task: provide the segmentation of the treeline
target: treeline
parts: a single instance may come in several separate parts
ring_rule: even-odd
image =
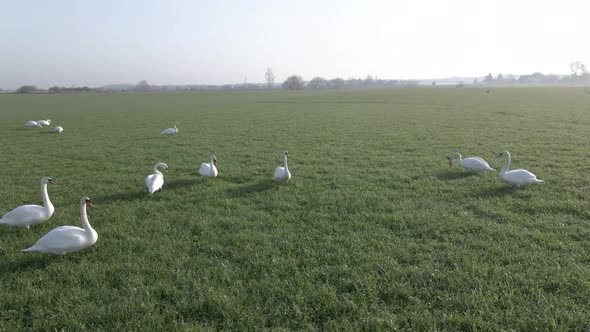
[[[317,76],[308,82],[305,82],[301,76],[294,75],[289,77],[283,82],[282,86],[284,89],[295,90],[301,90],[306,88],[311,89],[328,89],[351,88],[364,88],[387,87],[414,87],[419,85],[418,80],[391,80],[377,79],[369,75],[364,79],[358,78],[359,79],[351,78],[345,80],[341,78],[327,79]]]
[[[82,87],[63,87],[53,86],[46,90],[44,89],[39,89],[33,85],[25,85],[18,88],[14,93],[20,94],[43,93],[75,93],[94,92],[99,90],[91,88],[86,86]]]

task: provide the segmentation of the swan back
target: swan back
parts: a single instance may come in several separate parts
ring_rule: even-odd
[[[98,238],[97,232],[90,226],[86,212],[86,207],[94,207],[88,197],[83,197],[80,201],[80,220],[83,228],[71,226],[63,226],[53,229],[36,242],[32,247],[22,250],[24,252],[37,252],[54,254],[59,255],[64,255],[68,253],[76,252],[89,247],[95,244]]]
[[[23,125],[26,127],[43,127],[36,121],[34,121],[30,120],[32,121],[28,121]]]
[[[509,170],[511,159],[510,153],[507,151],[503,151],[499,153],[499,157],[506,156],[506,161],[501,170],[499,176],[502,181],[508,184],[518,187],[536,183],[543,183],[543,180],[537,179],[536,175],[524,169],[519,169]]]
[[[146,184],[148,188],[148,193],[152,194],[156,191],[160,190],[163,186],[164,182],[164,178],[163,174],[159,171],[159,167],[160,168],[168,169],[168,167],[165,163],[161,162],[155,164],[153,168],[154,174],[148,175],[146,178]]]
[[[288,182],[291,177],[291,174],[288,168],[288,151],[284,151],[283,153],[284,161],[284,167],[278,167],[275,169],[274,180],[278,182]]]
[[[212,178],[217,177],[218,173],[218,171],[216,167],[217,159],[215,155],[211,155],[209,160],[211,161],[208,163],[202,163],[199,170],[199,174],[204,177],[208,178]]]
[[[487,162],[480,157],[470,157],[463,159],[459,152],[454,152],[449,159],[449,165],[452,166],[452,162],[457,159],[457,163],[463,168],[469,171],[477,172],[488,171],[495,171],[495,169],[491,168]]]
[[[161,134],[162,135],[170,135],[178,133],[178,130],[177,125],[181,124],[178,122],[175,123],[173,123],[173,127],[172,128],[168,128],[162,131]]]
[[[59,126],[55,127],[54,131],[57,133],[59,133],[63,132],[63,127]]]
[[[6,213],[0,220],[0,224],[5,224],[11,226],[28,228],[31,226],[41,223],[50,219],[55,210],[49,198],[47,191],[47,184],[53,184],[53,179],[49,177],[43,177],[40,181],[40,190],[44,206],[34,205],[22,205]]]

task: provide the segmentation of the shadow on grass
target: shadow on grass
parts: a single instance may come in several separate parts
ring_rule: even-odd
[[[128,201],[126,202],[138,200],[145,197],[149,197],[149,194],[146,189],[141,191],[127,192],[116,193],[109,195],[98,197],[94,200],[97,204],[107,204],[120,201]]]
[[[134,138],[124,139],[120,141],[123,141],[127,142],[138,141],[153,140],[157,139],[161,139],[161,136],[159,135],[157,136],[150,136],[146,137]]]
[[[238,187],[234,188],[228,190],[231,195],[236,196],[245,196],[254,193],[262,192],[268,190],[278,185],[273,182],[275,181],[269,181],[250,184],[246,185],[242,185]]]
[[[182,179],[170,181],[165,183],[163,187],[163,190],[173,190],[192,186],[198,182],[201,179],[198,178],[194,179]]]
[[[58,134],[57,132],[51,131],[47,131],[43,132],[39,132],[39,134]]]
[[[510,195],[523,189],[517,189],[510,186],[502,186],[498,187],[490,188],[474,191],[472,196],[479,197],[488,197],[501,196]]]
[[[25,272],[29,270],[40,269],[44,269],[52,263],[53,261],[50,256],[36,254],[26,253],[22,253],[23,256],[13,261],[4,261],[0,262],[0,276],[3,276],[19,272]]]
[[[465,171],[466,172],[459,172],[455,171],[448,169],[450,170],[444,171],[440,171],[437,175],[437,177],[441,180],[454,180],[468,178],[477,175],[477,174],[478,173]]]

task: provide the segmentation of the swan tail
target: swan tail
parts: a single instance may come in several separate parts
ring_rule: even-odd
[[[36,250],[35,246],[34,246],[21,250],[21,252],[31,252],[36,251]]]

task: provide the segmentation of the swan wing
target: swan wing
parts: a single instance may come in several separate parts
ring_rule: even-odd
[[[47,233],[30,248],[24,250],[31,251],[37,251],[46,253],[61,254],[78,251],[92,245],[85,230],[81,228],[72,226],[62,226],[54,229]]]
[[[47,209],[41,206],[35,205],[24,205],[16,208],[8,212],[0,219],[0,223],[2,223],[13,226],[22,227],[27,227],[31,225],[37,224],[47,220],[51,217],[48,213]]]
[[[160,189],[161,189],[164,183],[164,179],[162,174],[151,174],[146,177],[146,184],[148,188],[149,193],[151,194]]]
[[[544,182],[541,180],[537,179],[536,175],[526,170],[522,169],[516,169],[505,172],[504,176],[504,180],[509,183],[515,185],[522,185],[539,182]]]
[[[468,157],[470,158],[461,159],[463,160],[459,161],[460,165],[466,169],[474,171],[480,171],[493,170],[486,161],[479,157]]]
[[[275,180],[281,180],[283,176],[284,172],[284,167],[277,167],[275,170],[274,176]]]
[[[202,176],[210,176],[211,171],[210,166],[208,163],[203,163],[200,165],[199,174]]]

